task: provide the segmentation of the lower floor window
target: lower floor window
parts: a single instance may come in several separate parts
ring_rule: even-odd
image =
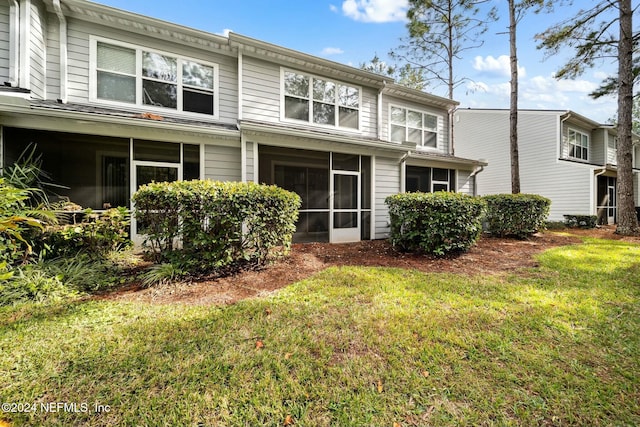
[[[406,171],[405,190],[408,192],[423,192],[427,193],[441,191],[456,191],[456,171],[452,169],[437,168],[413,166],[407,166]]]

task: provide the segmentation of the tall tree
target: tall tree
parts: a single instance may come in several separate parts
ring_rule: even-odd
[[[360,68],[366,71],[394,78],[398,84],[417,90],[423,90],[428,86],[428,82],[425,80],[424,73],[420,70],[412,68],[409,64],[404,64],[402,67],[394,64],[389,64],[381,60],[376,54],[369,62],[360,64]]]
[[[604,60],[611,59],[617,61],[618,69],[617,76],[604,80],[600,88],[591,94],[595,97],[617,91],[618,101],[617,191],[618,217],[617,233],[624,235],[640,235],[640,229],[635,211],[632,160],[633,93],[634,81],[638,75],[638,58],[634,58],[634,52],[640,44],[640,34],[634,32],[632,19],[634,10],[630,0],[602,0],[590,9],[580,10],[576,16],[551,27],[537,36],[541,41],[540,47],[552,55],[565,46],[573,49],[574,55],[557,73],[557,78],[575,78]]]
[[[462,52],[479,47],[483,44],[481,36],[487,29],[487,24],[496,19],[496,9],[488,6],[489,0],[409,0],[409,8],[407,14],[408,22],[407,26],[408,36],[402,40],[403,44],[389,54],[396,60],[406,62],[412,69],[419,70],[425,74],[427,81],[435,81],[436,85],[443,84],[447,86],[449,99],[453,99],[455,88],[467,79],[463,77],[456,77],[454,70],[454,62],[461,59]]]
[[[511,188],[513,194],[521,193],[519,166],[518,129],[518,70],[517,47],[517,24],[519,20],[516,13],[516,4],[515,0],[508,0],[509,18],[510,61],[510,75],[511,73],[510,87],[511,91],[510,96],[510,112],[509,116],[510,122],[510,149],[511,171]]]

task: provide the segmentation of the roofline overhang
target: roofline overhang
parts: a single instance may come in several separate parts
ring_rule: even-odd
[[[235,130],[216,128],[210,128],[195,124],[166,122],[143,118],[121,117],[84,112],[58,110],[46,107],[32,105],[26,100],[22,98],[10,98],[2,97],[0,100],[0,118],[7,113],[35,117],[60,119],[89,122],[127,127],[137,127],[171,131],[214,136],[225,138],[240,139],[240,134],[239,130]]]
[[[235,55],[231,50],[228,39],[223,36],[162,20],[85,0],[61,0],[63,14],[68,17],[113,27],[122,28],[138,34],[149,35],[187,45],[195,45],[202,48],[215,48],[220,53],[225,53],[229,55]],[[51,0],[44,0],[48,10],[53,11],[53,5]]]
[[[476,167],[483,167],[488,166],[488,162],[481,160],[476,160],[452,156],[446,156],[438,154],[433,154],[426,152],[409,151],[407,159],[423,160],[430,161],[444,162],[443,163],[463,165],[468,165]]]
[[[261,58],[269,58],[276,62],[285,64],[290,67],[314,70],[325,75],[332,75],[344,79],[348,79],[352,81],[358,81],[366,85],[381,88],[388,84],[393,83],[393,78],[373,73],[343,64],[266,42],[232,32],[229,35],[229,45],[245,55]]]
[[[449,110],[456,108],[461,104],[457,101],[435,95],[415,89],[410,88],[394,83],[388,83],[383,89],[384,94],[406,98],[423,103],[425,102],[445,108]]]
[[[324,133],[308,129],[292,128],[249,121],[239,121],[239,127],[241,134],[257,134],[278,135],[337,143],[341,143],[381,150],[402,154],[408,152],[407,148],[400,145],[380,140],[369,140],[354,136]]]

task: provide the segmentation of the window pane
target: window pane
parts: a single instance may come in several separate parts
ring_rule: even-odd
[[[321,101],[329,103],[335,103],[335,83],[318,79],[313,79],[313,94],[314,100]]]
[[[162,142],[142,140],[134,140],[134,159],[144,161],[152,161],[176,163],[180,163],[180,145],[176,143]]]
[[[421,137],[422,139],[422,130],[418,129],[408,129],[407,141],[420,145],[422,142]]]
[[[135,50],[98,42],[97,45],[97,66],[99,69],[135,75],[136,59]]]
[[[155,81],[143,80],[143,104],[176,109],[177,107],[177,86],[173,84],[157,82]]]
[[[371,212],[363,212],[365,211],[361,212],[361,240],[370,240],[371,236]]]
[[[407,116],[407,122],[408,126],[422,129],[422,114],[414,111],[409,110]]]
[[[309,96],[309,78],[305,76],[298,74],[290,72],[285,72],[284,78],[285,80],[285,92],[287,95],[291,95],[299,97],[308,98]]]
[[[302,99],[287,97],[285,97],[285,117],[288,118],[307,121],[309,120],[309,101]]]
[[[449,169],[433,168],[433,180],[436,181],[449,181]]]
[[[434,130],[437,129],[437,117],[432,115],[426,114],[424,116],[424,126],[426,129],[430,129]]]
[[[357,108],[359,107],[359,91],[357,88],[346,86],[341,85],[339,88],[339,105],[348,107]]]
[[[391,123],[401,125],[405,125],[406,123],[406,117],[405,110],[400,108],[392,107],[391,110]]]
[[[430,147],[435,148],[437,147],[437,133],[428,131],[424,131],[424,144],[422,144],[426,147]]]
[[[406,138],[405,133],[405,127],[395,125],[391,125],[391,141],[398,142],[404,142],[405,138]]]
[[[367,156],[361,156],[361,209],[371,209],[371,157]]]
[[[184,89],[183,92],[183,110],[185,111],[198,113],[212,115],[214,114],[213,103],[213,94],[210,92]]]
[[[331,125],[335,125],[335,105],[331,104],[325,104],[317,102],[314,102],[313,111],[313,119],[314,123]]]
[[[358,177],[355,175],[348,175],[334,174],[334,201],[333,205],[334,209],[358,209]]]
[[[213,67],[200,64],[195,62],[187,61],[182,62],[183,75],[182,80],[184,85],[194,86],[200,88],[213,90],[213,78],[214,72]]]
[[[177,60],[174,58],[150,52],[143,52],[143,68],[142,70],[143,76],[165,81],[170,82],[177,82]]]
[[[344,127],[355,129],[358,129],[359,121],[359,117],[358,110],[355,110],[343,107],[339,107],[339,126]]]
[[[434,192],[441,191],[449,191],[448,183],[446,184],[434,183],[433,186],[433,190]]]
[[[97,74],[97,97],[101,99],[118,101],[131,103],[135,103],[136,99],[135,98],[136,93],[135,86],[135,77],[114,74],[98,71]]]
[[[334,212],[334,223],[333,225],[335,229],[355,228],[358,227],[358,212]]]
[[[359,172],[359,163],[360,155],[345,154],[337,153],[333,153],[332,158],[333,165],[333,170],[338,170]]]
[[[407,192],[416,192],[418,191],[427,193],[431,191],[431,168],[423,167],[411,166],[407,166],[406,169],[406,188],[405,186]]]
[[[187,180],[200,179],[200,146],[191,144],[183,144],[183,179]]]

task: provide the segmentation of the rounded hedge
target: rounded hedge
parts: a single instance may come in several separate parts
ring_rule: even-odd
[[[539,195],[531,194],[499,194],[483,196],[483,198],[487,203],[487,212],[486,219],[488,226],[488,230],[491,234],[499,236],[514,236],[520,238],[524,238],[544,229],[546,220],[550,209],[551,201],[548,199]]]
[[[247,264],[262,265],[273,255],[290,250],[292,236],[295,231],[301,199],[298,195],[275,186],[250,183],[195,180],[166,183],[153,183],[142,186],[133,196],[136,220],[144,225],[145,245],[158,262],[176,262],[191,273],[207,272]]]
[[[393,246],[399,250],[413,252],[423,252],[441,255],[456,251],[466,251],[478,241],[482,231],[482,224],[481,219],[485,209],[485,203],[482,199],[459,193],[444,192],[428,193],[418,193],[395,194],[386,198],[385,202],[389,207],[391,225],[390,240]]]

